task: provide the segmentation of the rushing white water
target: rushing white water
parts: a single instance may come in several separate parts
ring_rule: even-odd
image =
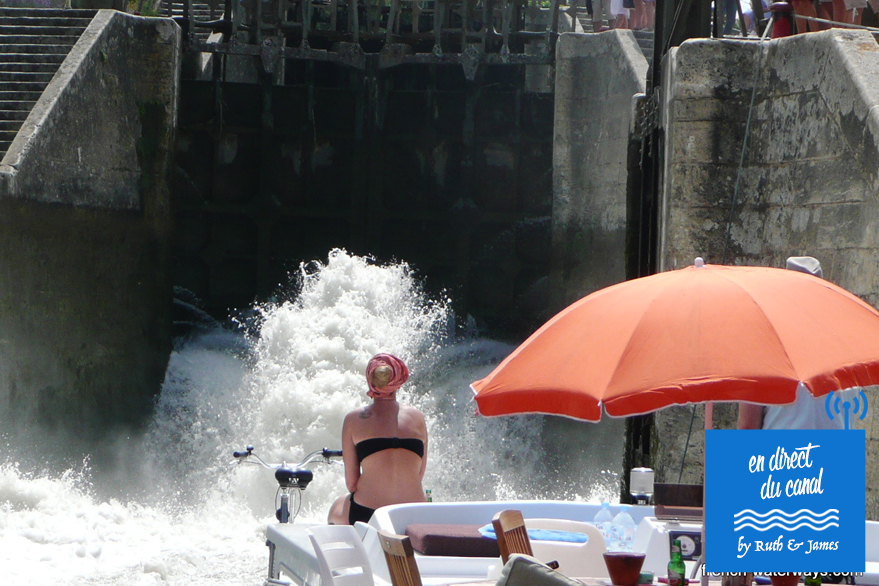
[[[427,298],[405,264],[385,266],[335,250],[326,263],[303,266],[294,298],[254,307],[239,333],[218,330],[186,342],[173,353],[149,431],[142,437],[123,437],[76,465],[52,463],[52,453],[32,454],[7,446],[8,458],[0,464],[0,582],[4,585],[175,585],[209,583],[221,586],[261,584],[268,566],[263,527],[273,521],[275,484],[270,472],[254,466],[230,466],[231,452],[250,444],[267,460],[296,462],[309,452],[324,447],[338,448],[343,414],[366,402],[364,372],[369,357],[382,350],[405,359],[412,373],[399,398],[424,410],[431,439],[426,484],[438,501],[511,498],[615,499],[621,447],[618,427],[582,425],[560,459],[546,456],[546,446],[560,441],[547,436],[542,417],[477,418],[468,384],[486,374],[513,348],[505,344],[457,336],[448,300]],[[344,492],[342,466],[314,466],[315,479],[305,492],[298,522],[323,522],[331,499]],[[558,465],[567,459],[577,466]]]

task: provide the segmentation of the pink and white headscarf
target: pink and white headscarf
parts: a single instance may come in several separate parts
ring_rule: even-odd
[[[376,355],[370,359],[367,367],[366,374],[367,382],[370,390],[366,393],[370,398],[383,397],[387,397],[396,391],[408,380],[409,374],[408,369],[403,361],[395,356],[388,354],[382,353]],[[379,389],[374,386],[372,380],[374,371],[381,366],[389,366],[392,370],[392,375],[388,384],[384,388]]]

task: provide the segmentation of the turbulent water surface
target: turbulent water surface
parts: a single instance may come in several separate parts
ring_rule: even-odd
[[[489,419],[476,416],[468,384],[486,374],[512,350],[511,346],[457,333],[448,300],[427,298],[405,264],[385,266],[335,250],[326,262],[303,266],[288,299],[251,307],[236,329],[219,329],[180,343],[173,354],[149,429],[143,436],[123,436],[76,462],[58,461],[51,446],[40,451],[7,438],[6,456],[0,457],[0,582],[4,585],[177,585],[207,583],[219,586],[262,585],[267,565],[264,526],[273,521],[275,483],[270,472],[255,466],[230,466],[231,452],[250,444],[267,460],[292,462],[321,447],[338,448],[343,415],[366,401],[364,371],[368,358],[381,351],[395,353],[408,363],[412,375],[399,397],[420,407],[427,416],[431,448],[425,484],[439,501],[521,498],[597,499],[614,497],[621,446],[617,427],[608,432],[586,424],[571,453],[578,466],[560,466],[545,455],[546,435],[539,415]],[[323,522],[330,501],[345,490],[342,466],[317,466],[296,522]]]

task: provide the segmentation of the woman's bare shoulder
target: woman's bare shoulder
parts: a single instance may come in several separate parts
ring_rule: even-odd
[[[404,404],[400,404],[400,410],[401,414],[405,414],[407,416],[416,417],[421,419],[425,419],[423,413],[417,408],[413,406]]]
[[[368,406],[363,406],[353,410],[346,414],[344,421],[344,424],[356,426],[361,420],[368,419],[371,417],[371,411]]]
[[[417,408],[410,406],[401,406],[399,418],[401,425],[421,434],[426,434],[426,422],[423,413]]]

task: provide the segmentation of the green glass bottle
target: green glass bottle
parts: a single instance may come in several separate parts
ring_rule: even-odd
[[[424,492],[426,492],[427,502],[432,502],[432,490],[430,489],[428,489]]]
[[[682,558],[681,549],[681,543],[679,539],[675,539],[672,544],[671,549],[671,558],[668,564],[667,570],[668,576],[668,586],[686,586],[686,569]]]
[[[815,572],[813,573],[806,573],[804,576],[804,586],[821,586],[822,583],[821,578],[819,573]]]

